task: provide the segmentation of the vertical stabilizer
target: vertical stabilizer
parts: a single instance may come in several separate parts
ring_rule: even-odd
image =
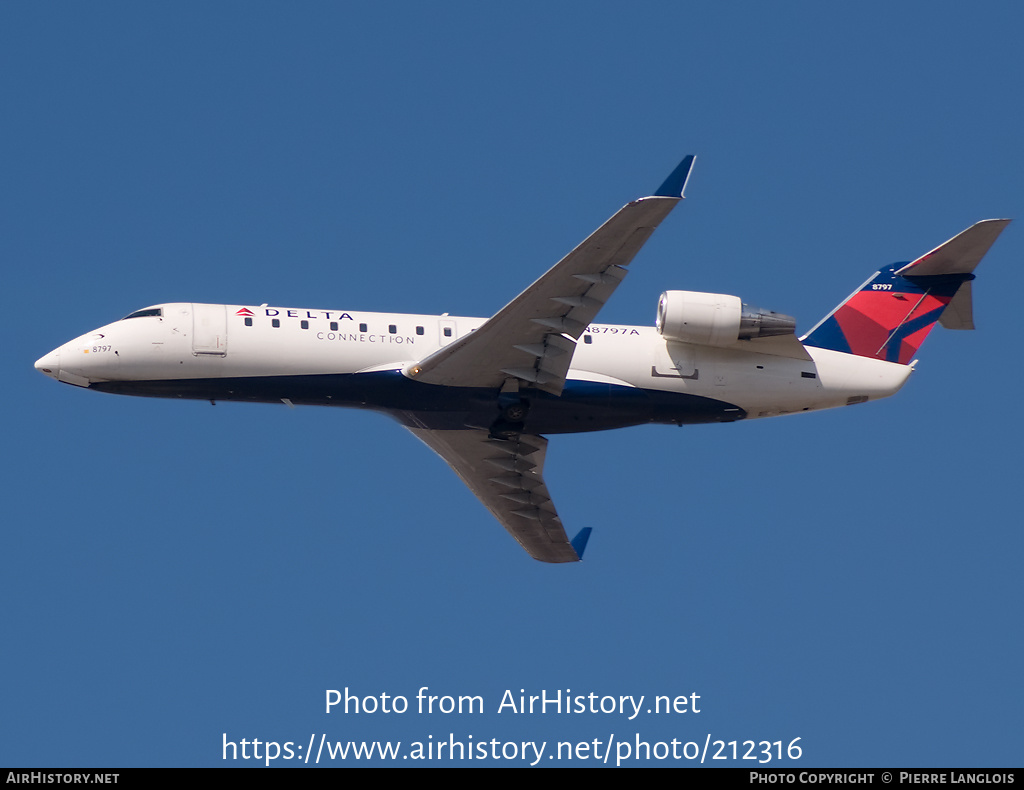
[[[803,340],[803,344],[908,365],[937,321],[951,329],[973,329],[973,313],[971,301],[971,282],[974,278],[973,270],[1010,220],[1001,219],[981,221],[913,262],[896,264],[881,269],[823,320]]]

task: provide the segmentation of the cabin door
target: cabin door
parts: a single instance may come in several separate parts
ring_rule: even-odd
[[[194,355],[208,355],[225,356],[227,351],[227,332],[226,305],[192,304],[193,324],[192,346]]]

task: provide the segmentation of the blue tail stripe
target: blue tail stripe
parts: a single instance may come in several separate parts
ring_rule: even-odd
[[[903,339],[916,332],[937,322],[946,307],[942,306],[905,323],[896,330],[892,337],[888,340],[886,350],[886,361],[893,362],[898,362],[901,343]]]

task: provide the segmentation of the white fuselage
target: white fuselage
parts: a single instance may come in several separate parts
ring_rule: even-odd
[[[485,318],[173,303],[142,310],[161,314],[124,318],[68,342],[37,362],[37,368],[63,382],[124,394],[365,407],[390,412],[407,423],[452,429],[475,424],[477,412],[490,408],[482,394],[470,395],[466,388],[442,387],[410,381],[400,372],[482,325]],[[536,415],[538,432],[594,430],[644,422],[705,422],[780,415],[836,407],[892,395],[907,381],[911,367],[807,346],[805,359],[772,352],[772,345],[741,342],[725,348],[667,341],[652,327],[591,324],[577,343],[562,396],[536,394],[551,408]],[[619,419],[614,416],[621,400],[626,413]]]

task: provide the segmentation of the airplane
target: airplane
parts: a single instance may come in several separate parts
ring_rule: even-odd
[[[892,396],[908,381],[919,347],[936,322],[950,329],[973,329],[972,272],[1008,223],[1007,219],[982,220],[915,261],[882,267],[800,339],[794,317],[748,305],[737,296],[670,290],[660,296],[655,327],[597,324],[593,320],[628,272],[627,267],[656,228],[682,199],[696,157],[686,156],[654,193],[629,203],[490,319],[243,305],[172,303],[152,305],[65,343],[35,362],[35,368],[58,381],[92,390],[138,396],[367,408],[390,415],[441,456],[531,557],[551,564],[580,561],[592,530],[586,526],[570,541],[542,476],[549,435],[611,429],[649,423],[680,425],[737,421],[847,406]]]

